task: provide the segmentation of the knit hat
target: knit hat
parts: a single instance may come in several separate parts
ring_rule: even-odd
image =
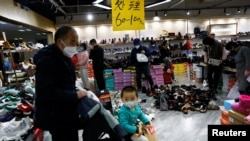
[[[137,38],[135,40],[134,38],[133,44],[136,45],[140,45],[140,40],[141,39]]]

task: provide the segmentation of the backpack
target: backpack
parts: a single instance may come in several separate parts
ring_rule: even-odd
[[[164,94],[166,93],[161,93],[160,96],[160,110],[163,111],[167,111],[168,109],[168,97],[169,99],[168,95]]]

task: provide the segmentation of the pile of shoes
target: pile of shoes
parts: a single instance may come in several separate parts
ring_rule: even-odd
[[[3,89],[3,94],[0,95],[0,140],[24,140],[27,136],[32,127],[32,122],[31,118],[33,117],[33,102],[35,91],[34,86],[29,85],[23,85],[19,87],[7,88]]]
[[[187,114],[189,110],[194,111],[198,111],[202,113],[204,113],[208,110],[219,110],[219,106],[217,105],[213,102],[211,102],[211,91],[207,90],[204,90],[200,89],[193,85],[189,86],[183,85],[179,86],[174,84],[170,90],[168,87],[161,86],[159,90],[158,89],[155,97],[153,97],[157,100],[155,100],[155,104],[156,108],[160,109],[161,111],[172,110],[182,111],[185,114]],[[165,107],[164,110],[162,110],[162,107]],[[168,104],[166,107],[166,103]]]

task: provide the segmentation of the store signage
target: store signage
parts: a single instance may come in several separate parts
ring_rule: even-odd
[[[213,33],[217,36],[222,36],[235,35],[236,33],[237,25],[235,24],[217,24],[213,25],[210,25],[210,33]]]
[[[145,29],[145,21],[144,23],[145,18],[144,5],[144,0],[112,0],[112,26],[114,31],[127,30],[138,30]]]

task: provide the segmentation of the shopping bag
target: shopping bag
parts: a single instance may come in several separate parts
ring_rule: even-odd
[[[239,98],[239,94],[240,96],[238,89],[238,81],[236,81],[234,85],[230,90],[227,96],[227,98],[234,99]]]
[[[146,125],[142,125],[142,132],[144,136],[149,140],[147,141],[158,141],[156,134],[156,133],[155,129],[153,125],[150,125],[150,128],[146,128]]]
[[[148,58],[145,54],[139,53],[137,53],[136,58],[137,56],[137,61],[140,62],[148,62]]]

